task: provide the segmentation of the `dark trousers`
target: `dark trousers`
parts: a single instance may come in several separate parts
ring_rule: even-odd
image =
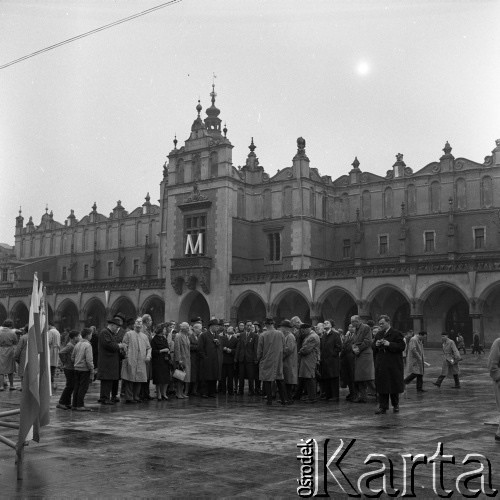
[[[411,373],[411,374],[407,376],[404,380],[405,384],[408,384],[416,378],[416,386],[417,390],[422,390],[423,388],[423,375],[419,374]]]
[[[54,383],[56,368],[56,366],[52,366],[51,364],[50,368],[51,376],[51,383]]]
[[[114,380],[101,380],[100,393],[100,398],[102,401],[109,400],[111,399],[112,389]]]
[[[367,399],[367,388],[368,382],[366,381],[356,381],[355,384],[356,395],[358,399],[362,401],[366,401]]]
[[[89,387],[90,381],[90,371],[84,371],[74,370],[75,374],[75,383],[73,393],[73,407],[84,407],[84,399]]]
[[[323,392],[326,399],[334,399],[339,400],[339,377],[334,378],[329,378],[325,379],[323,378],[320,383]]]
[[[293,399],[294,394],[296,386],[295,384],[286,384],[286,388],[287,400],[290,401]]]
[[[74,388],[75,382],[75,370],[68,369],[64,369],[64,373],[66,378],[66,385],[61,395],[59,400],[59,404],[69,406],[71,406],[71,400]]]
[[[272,391],[273,381],[263,381],[263,389],[266,396],[267,401],[272,403],[273,395],[273,389]],[[279,380],[275,380],[276,384],[280,397],[282,403],[287,401],[285,384],[283,379]]]
[[[239,393],[242,394],[244,390],[245,379],[248,379],[248,383],[249,393],[251,395],[255,393],[255,363],[251,362],[239,362]]]
[[[393,393],[389,394],[385,393],[386,394],[379,393],[379,405],[381,409],[386,409],[386,411],[389,407],[389,395],[390,397],[391,403],[393,407],[398,407],[399,405],[399,393]]]
[[[113,398],[117,397],[118,393],[119,384],[119,380],[114,380],[112,386],[112,398]]]
[[[294,399],[300,400],[302,393],[305,388],[308,398],[311,401],[316,400],[316,378],[307,378],[299,377]]]
[[[237,393],[238,391],[239,372],[239,364],[237,363],[235,363],[234,368],[234,374],[233,378],[234,384],[234,392]]]
[[[219,386],[219,392],[223,392],[221,393],[225,394],[227,390],[227,394],[233,394],[233,390],[234,368],[234,363],[227,363],[222,365],[222,369],[221,378]]]
[[[140,395],[142,383],[140,382],[134,382],[126,380],[122,380],[124,390],[125,398],[128,401],[136,400],[136,401],[140,400]]]

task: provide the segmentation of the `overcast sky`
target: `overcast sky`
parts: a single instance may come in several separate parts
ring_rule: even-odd
[[[260,162],[269,174],[291,165],[299,135],[305,138],[311,166],[334,179],[348,172],[356,155],[362,170],[382,175],[394,164],[396,153],[403,153],[406,164],[416,170],[439,158],[448,139],[455,154],[481,163],[500,137],[499,83],[500,69],[500,2],[493,0],[400,0],[320,1],[184,0],[178,3],[0,70],[0,242],[14,243],[15,218],[21,205],[26,224],[30,215],[38,226],[46,205],[62,223],[73,208],[78,219],[89,213],[95,200],[99,212],[108,216],[119,198],[129,212],[141,205],[148,190],[156,204],[165,156],[172,150],[175,133],[181,146],[188,137],[198,98],[205,109],[210,105],[210,94],[214,72],[220,118],[226,122],[235,166],[244,164],[252,136]],[[148,0],[74,0],[42,1],[2,0],[0,7],[0,66],[27,54],[162,3]]]

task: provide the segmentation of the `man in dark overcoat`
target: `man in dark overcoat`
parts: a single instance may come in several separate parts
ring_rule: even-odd
[[[342,349],[342,343],[340,335],[338,331],[333,329],[333,320],[326,320],[324,323],[324,331],[320,341],[320,361],[321,387],[323,395],[320,399],[339,401],[339,384],[340,362],[339,356]]]
[[[221,339],[219,333],[219,320],[215,319],[211,319],[208,325],[208,330],[201,333],[198,343],[198,352],[200,360],[200,379],[202,383],[202,388],[201,397],[216,397],[216,385],[221,376],[223,355]]]
[[[114,317],[108,320],[107,328],[101,331],[99,335],[98,350],[99,361],[97,378],[101,381],[100,396],[99,403],[109,405],[115,404],[112,400],[112,395],[113,381],[118,381],[120,377],[120,349],[124,347],[123,343],[118,343],[116,339],[116,334],[122,325],[122,321],[118,317]]]
[[[233,386],[235,358],[238,343],[238,339],[234,333],[234,329],[231,325],[226,328],[225,326],[225,331],[221,336],[221,340],[223,353],[222,370],[221,378],[219,386],[219,392],[225,394],[226,390],[229,395],[233,395]]]
[[[239,388],[238,394],[243,396],[245,379],[248,379],[248,385],[249,395],[255,395],[255,382],[257,357],[258,335],[255,333],[252,321],[246,321],[245,331],[240,334],[236,354],[236,361],[238,362]]]
[[[391,327],[391,319],[386,315],[381,315],[379,319],[379,328],[383,333],[383,337],[374,341],[373,348],[376,352],[375,378],[377,391],[379,395],[379,409],[374,413],[379,414],[385,414],[389,407],[389,396],[395,413],[399,412],[399,394],[404,392],[405,388],[404,381],[404,365],[402,353],[405,349],[405,343],[403,334]]]

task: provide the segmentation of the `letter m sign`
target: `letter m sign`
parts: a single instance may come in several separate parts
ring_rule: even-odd
[[[187,234],[186,244],[185,249],[185,255],[189,255],[202,254],[204,253],[203,243],[203,239],[204,233],[198,233],[195,245],[193,242],[193,235]]]

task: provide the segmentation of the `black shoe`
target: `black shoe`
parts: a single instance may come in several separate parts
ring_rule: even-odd
[[[393,406],[393,413],[399,413],[400,409],[399,411],[399,406],[395,406],[394,408]]]
[[[127,400],[126,399],[125,404],[137,404],[138,402],[139,401],[131,400]]]
[[[115,397],[112,398],[111,401],[116,403],[120,402],[120,398],[119,398],[115,396]]]
[[[456,385],[452,387],[456,389],[458,389],[462,387],[460,385]]]
[[[417,392],[428,392],[426,390],[422,389],[417,389]]]
[[[438,386],[436,387],[440,388],[440,384],[439,384],[435,382],[433,382],[433,385]]]
[[[201,394],[201,397],[204,398],[208,398],[209,396],[205,394]]]
[[[499,435],[495,435],[495,439],[496,441],[500,441],[500,436]]]
[[[379,408],[376,412],[375,410],[375,414],[386,414],[386,412],[387,410],[383,408]]]
[[[272,400],[268,400],[267,402],[266,400],[266,405],[271,406],[272,404]]]
[[[114,405],[115,403],[109,400],[105,400],[101,402],[101,404],[106,405]]]

